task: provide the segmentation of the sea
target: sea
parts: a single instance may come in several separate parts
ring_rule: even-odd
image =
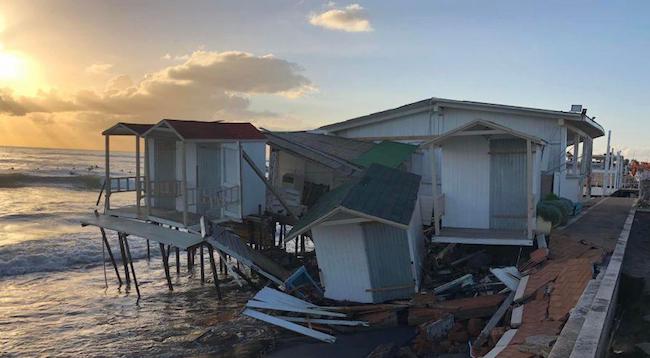
[[[96,206],[105,170],[103,151],[0,147],[0,356],[196,356],[219,356],[222,349],[218,343],[202,344],[200,338],[237,312],[248,296],[224,278],[224,300],[218,301],[213,283],[202,283],[196,271],[192,274],[183,266],[180,274],[173,273],[174,292],[168,290],[157,246],[151,245],[151,259],[147,258],[146,240],[133,238],[129,241],[142,297],[138,300],[134,287],[119,286],[102,244],[100,233],[96,227],[81,227],[80,218],[102,208]],[[133,153],[111,153],[111,175],[135,175],[135,157]],[[112,206],[135,202],[129,193],[112,195]],[[115,234],[108,234],[114,253],[118,253]],[[181,255],[181,263],[187,259]]]

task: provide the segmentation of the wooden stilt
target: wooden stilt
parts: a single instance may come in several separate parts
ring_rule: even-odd
[[[224,266],[223,257],[220,256],[219,261],[219,272],[223,274],[223,268]]]
[[[301,252],[304,257],[305,251],[305,236],[303,235],[301,235],[301,243],[300,241],[301,251]]]
[[[121,257],[123,266],[125,273],[125,279],[128,286],[130,283],[130,277],[126,255],[124,246],[122,233],[118,233],[118,241],[119,241]]]
[[[110,259],[115,271],[120,287],[122,284],[122,280],[120,276],[118,268],[111,249],[108,241],[107,238],[104,228],[100,228],[100,230],[104,244],[108,252],[109,256]]]
[[[130,254],[130,249],[128,244],[128,240],[126,235],[124,235],[123,238],[126,253],[134,283],[138,297],[139,298],[141,297],[137,280],[136,275],[134,269],[131,253]]]
[[[187,251],[187,267],[188,273],[192,273],[193,269],[191,259],[191,249],[188,248]]]
[[[202,285],[205,281],[204,268],[204,256],[203,244],[201,244],[200,247],[200,271],[201,281]]]
[[[294,239],[295,244],[294,249],[294,256],[297,257],[298,255],[298,247],[299,243],[298,242],[302,236],[303,235],[299,235],[299,237]]]
[[[177,247],[175,250],[176,266],[176,270],[177,274],[180,274],[180,249]]]
[[[147,248],[147,259],[149,262],[150,258],[150,243],[148,239],[146,240]]]
[[[227,277],[228,273],[228,266],[225,261],[224,264],[224,273]],[[225,258],[226,256],[226,261],[229,261],[229,256],[224,254]]]
[[[215,286],[217,291],[218,299],[221,300],[222,298],[217,271],[216,268],[214,257],[214,251],[212,246],[208,244],[208,250],[211,268],[212,273]]]
[[[165,248],[164,244],[160,243],[159,243],[162,259],[166,277],[168,284],[169,290],[173,292],[173,288],[171,280],[169,267],[168,262],[168,256],[165,252]]]

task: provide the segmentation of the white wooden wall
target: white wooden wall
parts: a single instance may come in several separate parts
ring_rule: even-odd
[[[442,192],[445,196],[445,213],[442,220],[443,227],[474,228],[486,229],[490,227],[490,167],[489,144],[488,140],[481,136],[455,138],[445,142],[442,149],[441,182]]]
[[[331,225],[319,225],[312,228],[312,232],[320,275],[321,281],[325,289],[325,297],[338,300],[348,300],[365,303],[371,303],[373,299],[372,293],[365,290],[371,287],[369,268],[363,236],[363,231],[360,224]]]
[[[424,235],[422,228],[422,218],[420,206],[420,201],[418,200],[409,224],[409,228],[407,233],[412,264],[413,276],[415,279],[415,289],[417,291],[421,283],[421,276],[423,263],[426,253],[425,244],[426,238]]]

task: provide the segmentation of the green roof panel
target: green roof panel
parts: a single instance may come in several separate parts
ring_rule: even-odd
[[[416,146],[408,144],[390,141],[383,141],[353,160],[353,163],[367,168],[372,164],[380,164],[392,168],[397,168],[400,164],[409,159],[411,155],[418,148]]]

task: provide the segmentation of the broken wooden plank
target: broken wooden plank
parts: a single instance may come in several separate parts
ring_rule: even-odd
[[[512,274],[512,270],[508,268],[491,268],[488,270],[511,290],[514,291],[517,289],[520,280]],[[517,273],[516,268],[512,267]]]
[[[515,292],[514,301],[514,302],[518,303],[522,301],[524,298],[524,296],[527,284],[530,277],[529,275],[523,277],[522,278],[519,282],[518,286]]]
[[[523,313],[524,305],[521,305],[516,307],[512,310],[510,326],[513,328],[518,328],[521,326],[523,319]]]
[[[256,319],[281,327],[297,333],[311,337],[321,341],[329,343],[333,343],[336,341],[336,337],[299,325],[261,312],[249,309],[244,309],[243,314]]]
[[[498,309],[490,319],[479,335],[474,342],[472,346],[475,349],[480,347],[487,339],[489,335],[492,330],[504,316],[507,310],[511,305],[514,299],[515,291],[512,291],[504,301],[503,301]]]
[[[483,358],[496,358],[509,344],[517,332],[517,329],[511,329],[506,332],[499,340],[496,344],[494,348],[487,353]]]
[[[310,309],[300,308],[283,304],[262,302],[254,300],[249,300],[246,305],[247,307],[280,311],[300,313],[314,315],[324,316],[341,317],[343,318],[347,316],[342,313],[328,311],[315,309]]]
[[[292,322],[322,324],[328,325],[351,326],[362,326],[367,327],[369,326],[368,322],[364,321],[344,320],[321,319],[315,318],[294,317],[284,316],[273,316],[282,319]]]
[[[274,304],[283,304],[299,308],[310,309],[327,309],[311,303],[268,287],[263,287],[252,299],[259,301]]]
[[[463,276],[454,280],[434,288],[434,292],[435,294],[439,294],[453,288],[457,287],[461,287],[466,285],[470,285],[474,283],[473,276],[472,274],[467,274]]]

